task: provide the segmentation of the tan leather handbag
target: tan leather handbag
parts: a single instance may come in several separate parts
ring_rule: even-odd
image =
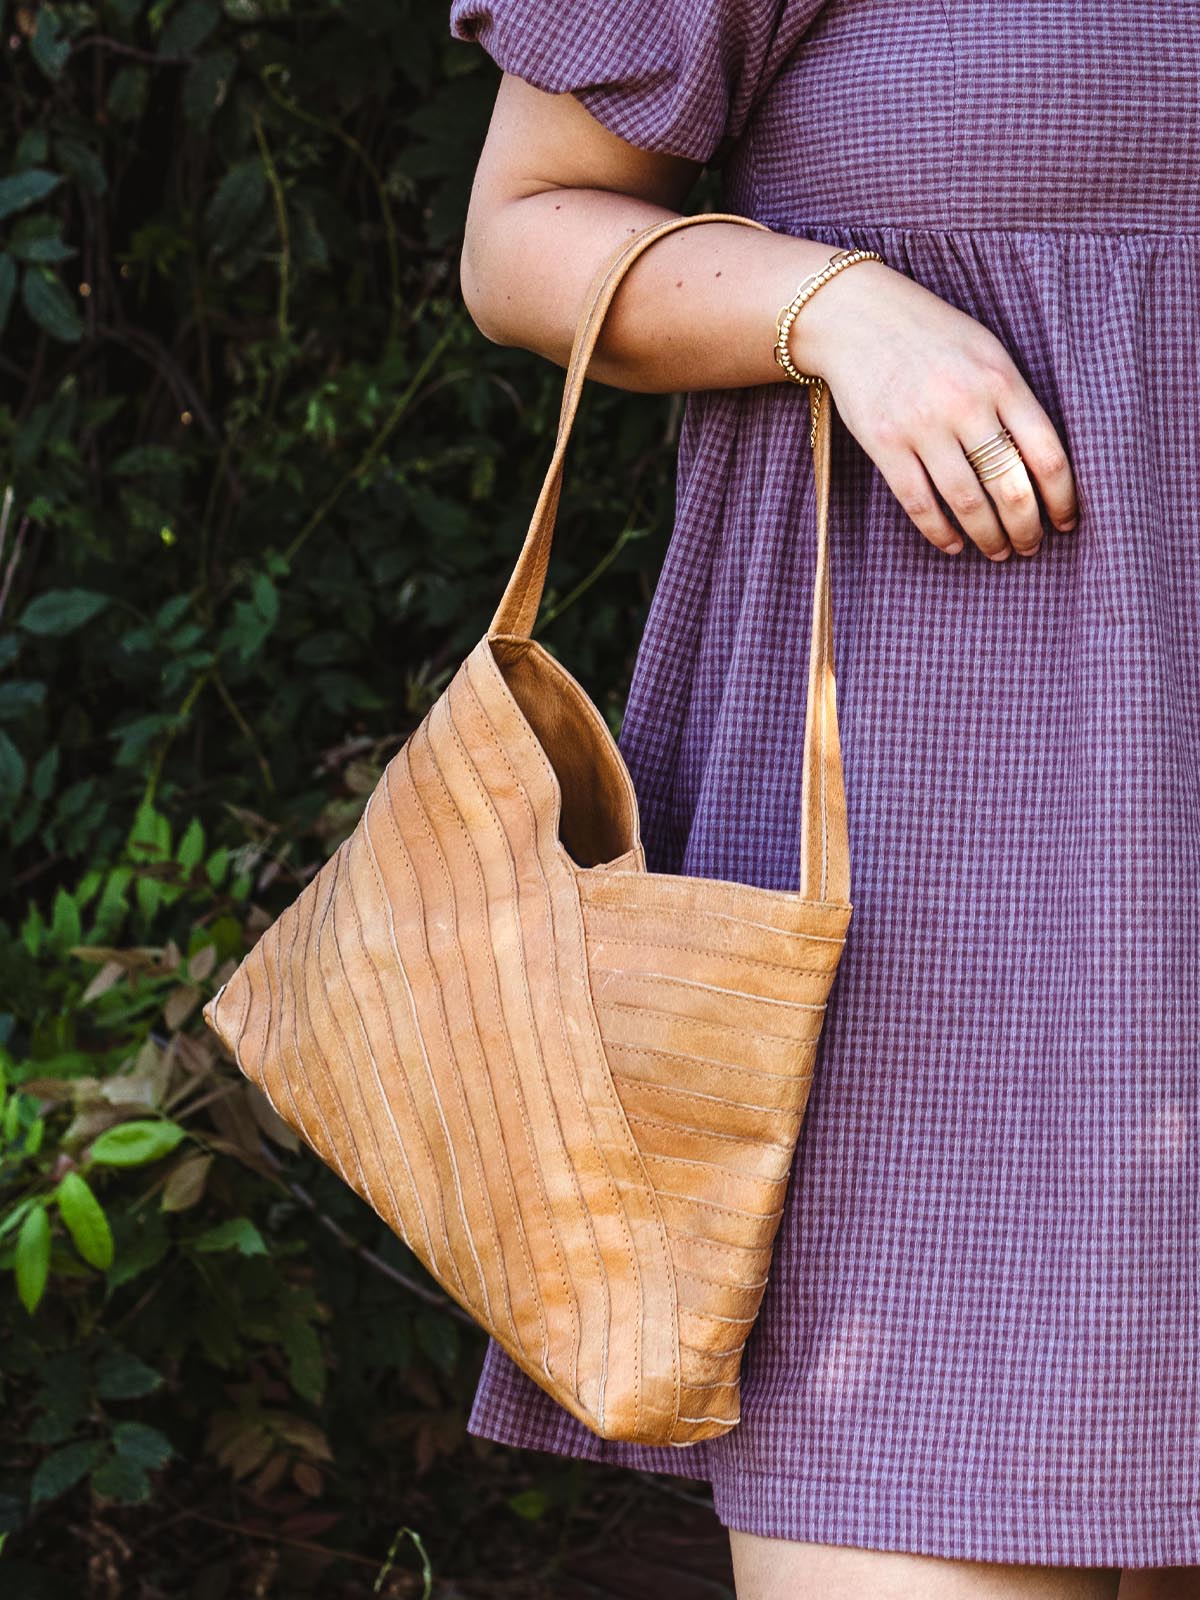
[[[814,443],[817,537],[803,760],[799,892],[646,871],[632,779],[603,716],[567,669],[530,636],[542,595],[570,431],[600,323],[627,268],[658,237],[706,221],[758,223],[714,212],[657,223],[626,241],[593,281],[571,352],[555,449],[519,559],[486,634],[384,772],[352,834],[262,937],[203,1015],[282,1118],[373,1207],[437,1280],[557,1402],[602,1438],[680,1446],[725,1433],[738,1422],[740,1358],[763,1293],[825,1010],[849,923],[849,855],[835,693],[827,534],[831,404],[821,404]]]

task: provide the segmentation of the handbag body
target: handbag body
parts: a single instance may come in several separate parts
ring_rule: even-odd
[[[827,540],[831,400],[813,389],[817,533],[804,742],[797,892],[646,870],[633,781],[603,716],[568,670],[531,636],[545,581],[570,431],[599,327],[625,271],[661,235],[708,220],[763,225],[733,214],[707,213],[655,223],[621,244],[592,281],[571,350],[554,453],[515,568],[487,631],[384,771],[352,833],[265,933],[203,1011],[205,1019],[283,1120],[372,1207],[445,1290],[565,1409],[603,1439],[682,1446],[725,1433],[738,1423],[741,1356],[763,1295],[825,1009],[851,917],[846,811],[837,721]]]

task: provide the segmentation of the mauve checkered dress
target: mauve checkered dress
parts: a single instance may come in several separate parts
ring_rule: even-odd
[[[742,1420],[729,1434],[684,1450],[603,1443],[553,1402],[492,1342],[468,1427],[493,1440],[711,1480],[721,1521],[761,1535],[988,1560],[1133,1566],[1200,1563],[1200,215],[1200,5],[1188,0],[453,0],[451,29],[542,90],[574,90],[597,119],[635,145],[722,164],[727,207],[832,247],[861,244],[993,330],[1058,428],[1075,473],[1082,517],[1074,535],[1047,529],[1039,554],[992,564],[972,544],[949,558],[921,538],[870,459],[835,416],[830,530],[836,655],[856,909],[826,1018],[768,1288],[744,1358]],[[795,889],[806,659],[815,531],[806,388],[781,384],[690,395],[680,442],[676,525],[648,620],[619,742],[637,787],[649,867]]]

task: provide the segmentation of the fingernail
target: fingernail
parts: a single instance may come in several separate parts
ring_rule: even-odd
[[[1057,525],[1061,531],[1074,531],[1078,524],[1078,517],[1071,517]]]
[[[959,540],[950,544],[945,547],[948,553],[955,554],[961,552],[964,547],[963,541]]]

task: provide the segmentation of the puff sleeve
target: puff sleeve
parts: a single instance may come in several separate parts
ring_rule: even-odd
[[[573,92],[594,117],[626,141],[648,151],[719,163],[742,135],[759,99],[826,0],[586,0],[582,5],[555,0],[451,0],[450,31],[455,39],[478,42],[502,69],[549,93]]]

